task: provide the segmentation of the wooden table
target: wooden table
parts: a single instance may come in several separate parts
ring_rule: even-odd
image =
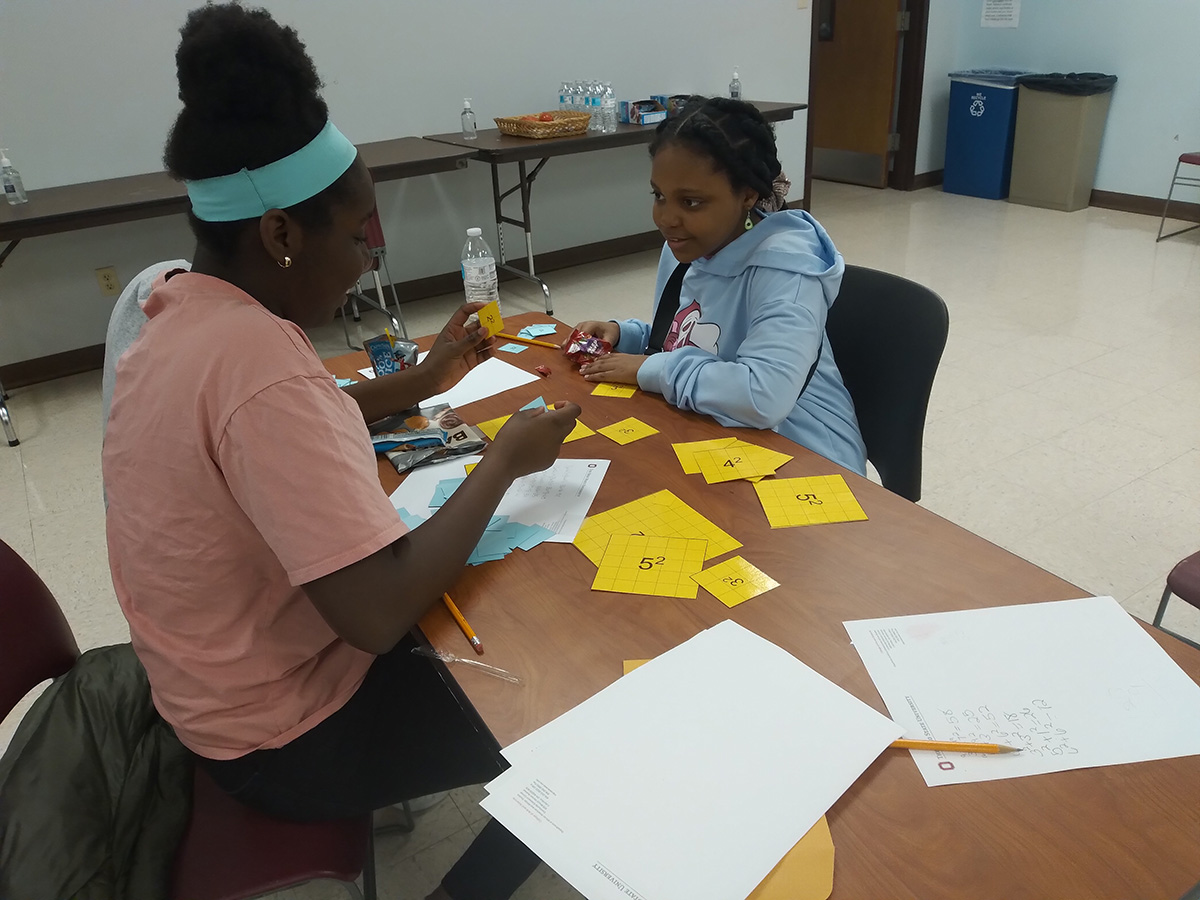
[[[474,140],[464,139],[461,133],[446,133],[426,136],[427,140],[449,144],[471,151],[470,158],[489,164],[491,171],[499,253],[498,266],[514,275],[536,283],[542,289],[547,315],[553,314],[550,288],[535,272],[530,207],[531,186],[548,159],[553,157],[650,143],[656,126],[618,124],[616,132],[605,134],[594,132],[557,138],[537,140],[507,135],[496,129],[481,129]],[[522,227],[525,237],[527,269],[520,269],[508,264],[504,241],[503,222]],[[808,104],[751,101],[770,122],[792,119],[796,111],[806,109]],[[518,169],[517,185],[502,192],[499,181],[499,165],[516,162]],[[521,220],[504,216],[503,200],[519,190],[522,214]],[[532,170],[527,170],[526,162],[533,159],[540,160]]]
[[[565,359],[550,349],[531,347],[520,355],[497,354],[518,367],[550,366],[552,376],[460,409],[467,421],[477,422],[514,411],[536,395],[581,403],[581,420],[595,429],[634,415],[662,432],[622,448],[599,435],[565,445],[563,456],[611,458],[611,465],[592,509],[595,513],[666,487],[745,544],[739,552],[783,585],[730,611],[702,590],[695,601],[591,592],[595,568],[571,545],[548,544],[464,571],[452,594],[487,646],[487,661],[523,676],[519,687],[451,666],[450,671],[500,745],[506,745],[588,698],[620,676],[622,659],[654,657],[727,617],[775,642],[880,712],[887,712],[842,625],[843,620],[1075,598],[1086,592],[770,432],[721,429],[708,418],[671,409],[656,395],[640,393],[630,400],[597,398]],[[1023,900],[1176,898],[1200,878],[1200,756],[975,784],[927,788],[907,752],[886,751],[827,814],[837,850],[834,900],[966,899]],[[841,472],[870,517],[864,522],[771,531],[748,482],[707,485],[700,476],[683,475],[669,444],[731,434],[795,455],[778,473],[785,477]],[[468,647],[449,615],[438,604],[420,622],[433,645],[462,655]],[[1150,632],[1194,679],[1200,680],[1200,652],[1151,628]],[[347,378],[366,362],[363,353],[328,361],[330,371]],[[527,313],[505,321],[509,332],[549,318]],[[401,480],[385,461],[380,478],[389,493]]]
[[[184,186],[164,171],[29,191],[29,203],[15,206],[0,203],[0,240],[9,242],[0,252],[0,267],[22,239],[187,212],[189,207]],[[437,173],[466,167],[469,151],[415,137],[404,137],[358,145],[359,152],[377,182]],[[6,395],[0,384],[0,421],[10,446],[19,444],[5,403]]]

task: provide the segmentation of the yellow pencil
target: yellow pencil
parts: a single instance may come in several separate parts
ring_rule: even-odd
[[[455,620],[477,654],[483,655],[484,651],[482,643],[470,625],[447,593],[443,593],[443,600],[444,604],[452,616]]]
[[[969,752],[974,753],[997,754],[1020,752],[1021,748],[989,743],[981,743],[900,739],[892,742],[890,747],[900,749],[931,750],[949,752]]]
[[[495,335],[496,337],[527,344],[551,348],[556,350],[560,349],[559,345],[553,343],[500,332]]]

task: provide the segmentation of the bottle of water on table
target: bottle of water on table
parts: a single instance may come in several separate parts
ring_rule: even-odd
[[[573,82],[564,80],[560,86],[559,101],[559,110],[563,112],[569,112],[573,111]]]
[[[617,126],[617,104],[611,82],[604,82],[602,86],[601,101],[601,132],[608,134],[615,133]]]
[[[462,134],[463,139],[472,140],[477,139],[477,127],[475,114],[471,107],[471,102],[470,98],[465,98],[463,102],[463,110],[461,114]]]
[[[588,128],[588,132],[602,132],[601,93],[600,81],[589,81],[587,90],[588,96],[588,105],[587,110],[591,115]]]
[[[482,237],[481,229],[477,227],[467,229],[467,241],[462,251],[461,262],[466,302],[482,302],[499,301],[497,272],[493,252]]]

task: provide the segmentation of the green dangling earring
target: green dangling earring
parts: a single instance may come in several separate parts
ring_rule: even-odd
[[[751,230],[754,226],[751,216],[750,212],[748,209],[744,225],[744,230],[747,231]]]

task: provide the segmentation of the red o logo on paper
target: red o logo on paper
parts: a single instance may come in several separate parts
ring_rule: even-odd
[[[946,761],[942,761],[937,764],[940,770],[947,771],[954,770],[955,768],[954,762]]]

